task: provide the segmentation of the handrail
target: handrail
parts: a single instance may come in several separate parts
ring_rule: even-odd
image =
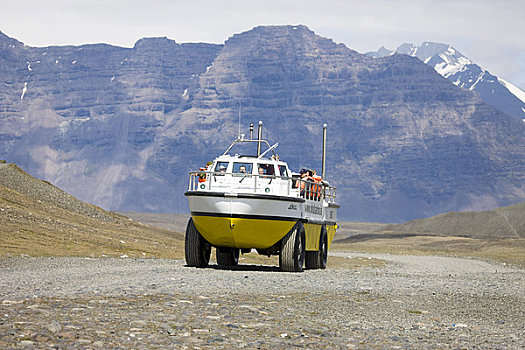
[[[228,154],[228,153],[235,144],[239,142],[241,143],[250,142],[254,142],[259,143],[263,142],[264,143],[268,146],[268,150],[265,153],[270,150],[271,150],[274,155],[277,156],[273,149],[277,146],[276,146],[273,148],[272,147],[266,140],[260,140],[254,139],[256,140],[241,139],[237,139],[232,143],[222,155],[224,156]]]
[[[336,187],[329,186],[325,183],[320,183],[299,178],[289,177],[286,176],[253,174],[233,173],[210,171],[193,171],[189,173],[190,178],[188,191],[205,190],[212,190],[215,181],[217,181],[217,177],[229,176],[231,178],[241,178],[240,183],[247,177],[254,178],[254,184],[252,188],[247,188],[245,183],[242,189],[244,191],[250,191],[257,192],[258,188],[262,188],[258,184],[259,179],[280,179],[288,181],[287,194],[288,196],[292,191],[296,192],[298,197],[315,201],[320,201],[323,199],[330,203],[335,203],[336,195]],[[205,175],[205,181],[199,181],[199,176],[203,174]],[[199,184],[204,184],[204,188],[199,188]],[[214,181],[211,180],[213,176]]]
[[[259,154],[258,159],[262,159],[264,155],[270,151],[275,154],[273,151],[277,146],[278,148],[279,143],[276,143],[273,145],[268,149],[260,155]]]

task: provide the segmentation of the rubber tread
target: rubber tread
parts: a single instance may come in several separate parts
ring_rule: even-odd
[[[239,249],[237,248],[227,248],[217,247],[216,251],[216,255],[217,263],[220,266],[231,267],[236,266],[238,265],[239,257]]]
[[[185,257],[187,266],[194,267],[203,268],[208,266],[210,258],[211,252],[211,246],[202,236],[198,231],[195,226],[191,217],[187,225],[185,239]]]
[[[301,222],[297,222],[292,229],[283,239],[281,243],[281,248],[279,256],[279,265],[282,271],[291,272],[300,272],[303,270],[303,266],[305,255],[304,228],[303,224]]]
[[[325,269],[327,261],[327,235],[325,226],[322,226],[320,235],[319,248],[317,251],[307,251],[305,258],[305,265],[306,269]]]

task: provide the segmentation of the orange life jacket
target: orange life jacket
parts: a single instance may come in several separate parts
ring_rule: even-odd
[[[301,183],[301,190],[304,191],[306,200],[307,199],[312,199],[313,197],[313,192],[314,190],[313,185],[314,187],[313,179],[312,177],[307,175],[301,179],[303,180]]]
[[[305,188],[306,175],[304,177],[302,173],[301,175],[296,181],[296,187],[300,188],[301,192],[304,192]]]
[[[206,180],[206,173],[204,172],[202,172],[198,174],[198,181],[199,183],[207,181]],[[206,171],[207,169],[208,168],[202,167],[198,169],[200,170],[198,171]]]
[[[322,188],[322,180],[321,176],[315,175],[312,178],[315,184],[312,186],[314,186],[312,190],[314,193],[314,198],[317,200],[319,200],[321,196]]]

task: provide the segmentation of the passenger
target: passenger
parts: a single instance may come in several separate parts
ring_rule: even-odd
[[[306,171],[304,176],[302,177],[304,181],[305,187],[305,198],[312,200],[320,200],[320,194],[321,186],[319,181],[320,177],[316,175],[316,171],[311,169]]]
[[[224,165],[220,165],[219,170],[221,173],[225,173],[226,171],[226,167]]]
[[[198,181],[199,183],[204,182],[206,181],[206,177],[207,177],[206,171],[209,171],[210,165],[214,163],[212,161],[208,161],[205,167],[200,167],[199,170],[200,171],[198,175]]]
[[[243,174],[246,174],[246,167],[243,165],[241,165],[239,169],[239,172]]]
[[[259,167],[258,170],[259,175],[264,175],[265,173],[264,169],[261,167]]]
[[[204,167],[200,167],[199,170],[200,172],[198,174],[198,181],[199,183],[207,181],[206,180],[206,175],[205,171],[208,169]]]
[[[306,178],[307,182],[306,184],[307,188],[307,199],[313,200],[314,198],[314,193],[316,189],[315,185],[313,181],[313,176],[315,172],[314,170],[308,170]]]
[[[320,201],[322,192],[322,186],[323,188],[322,182],[323,184],[322,177],[318,175],[315,175],[315,171],[314,174],[312,177],[314,183],[313,187],[314,186],[313,190],[314,198],[315,200]]]
[[[305,191],[306,189],[306,183],[308,175],[308,171],[307,170],[303,168],[300,172],[300,179],[297,180],[296,187],[300,188],[300,191],[301,197],[305,197],[306,195]]]

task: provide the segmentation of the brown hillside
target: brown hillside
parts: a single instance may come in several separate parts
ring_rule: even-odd
[[[402,224],[385,226],[382,231],[452,236],[481,237],[506,238],[525,238],[525,201],[518,204],[489,211],[473,212],[452,212],[439,215],[425,219],[415,220]]]
[[[11,164],[0,164],[0,256],[19,256],[23,254],[33,256],[113,256],[183,258],[183,234],[136,223],[125,217],[107,212],[95,206],[80,201],[49,183],[34,178],[15,165]]]

